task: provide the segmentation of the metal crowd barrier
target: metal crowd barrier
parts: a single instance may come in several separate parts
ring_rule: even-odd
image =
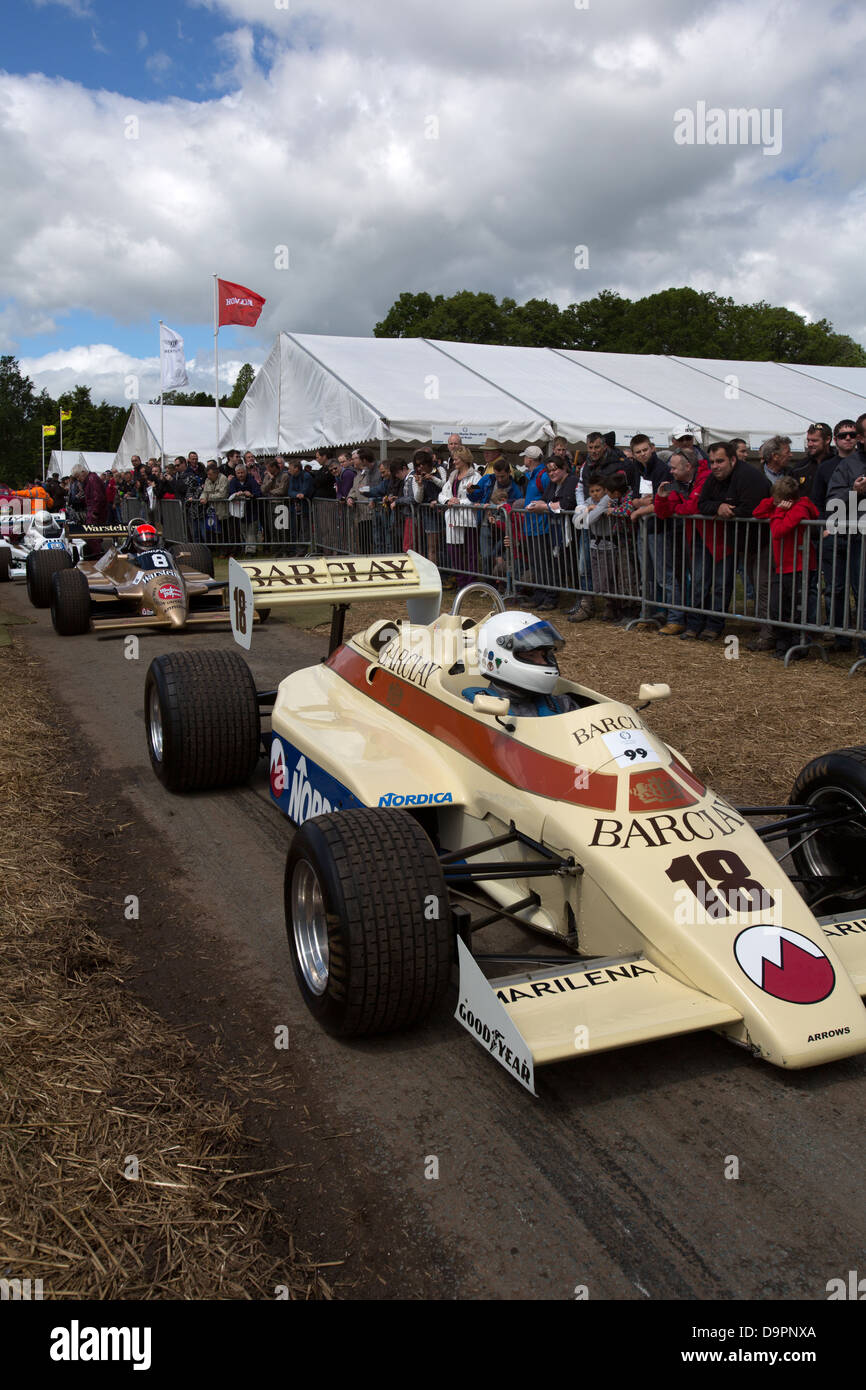
[[[658,625],[669,623],[721,632],[728,620],[750,622],[790,660],[798,650],[826,655],[817,637],[833,635],[837,648],[857,648],[866,661],[866,567],[860,534],[829,530],[827,521],[806,521],[784,541],[786,556],[797,552],[801,569],[777,574],[769,523],[754,518],[642,517],[606,513],[600,526],[576,526],[574,514],[495,506],[418,504],[404,498],[350,505],[335,499],[261,498],[244,503],[165,500],[152,512],[138,499],[123,499],[119,508],[122,521],[143,516],[160,523],[166,539],[199,541],[222,553],[253,554],[261,550],[284,553],[381,554],[416,548],[457,584],[473,578],[497,583],[504,596],[524,599],[527,607],[559,605],[564,595],[572,602],[603,600],[605,617]]]

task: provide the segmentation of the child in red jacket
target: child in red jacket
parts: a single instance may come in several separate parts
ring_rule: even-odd
[[[778,620],[790,621],[795,627],[802,620],[803,568],[815,569],[817,562],[808,529],[801,524],[806,520],[819,519],[818,509],[808,497],[799,497],[799,485],[793,477],[785,475],[775,481],[770,498],[761,499],[753,514],[756,518],[769,520],[775,571],[771,582],[770,605],[771,616]],[[777,627],[775,632],[776,644],[775,657],[784,658],[786,651],[799,640],[793,629]]]

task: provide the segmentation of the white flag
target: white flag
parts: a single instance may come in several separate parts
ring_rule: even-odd
[[[185,361],[183,339],[166,325],[160,322],[160,350],[161,386],[164,392],[189,385]]]

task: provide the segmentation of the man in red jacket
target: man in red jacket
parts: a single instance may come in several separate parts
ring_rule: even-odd
[[[683,635],[689,630],[696,636],[703,626],[703,619],[696,614],[685,615],[681,607],[687,589],[691,558],[696,546],[703,550],[701,538],[695,538],[694,522],[672,521],[663,531],[656,557],[656,580],[662,587],[662,602],[672,604],[668,611],[666,624],[659,629],[660,635]],[[709,474],[709,466],[689,448],[671,455],[669,466],[673,481],[664,481],[659,484],[652,504],[656,517],[662,519],[691,516],[696,513],[701,490]],[[694,601],[699,601],[701,593],[696,593]]]
[[[770,611],[773,618],[797,625],[802,621],[803,570],[816,570],[817,563],[808,528],[802,525],[803,521],[819,519],[818,507],[808,498],[799,496],[798,480],[789,475],[779,477],[773,486],[772,495],[759,502],[752,515],[769,521],[773,551],[774,569],[770,592]],[[774,656],[783,660],[788,649],[799,640],[793,628],[776,627]],[[806,653],[796,652],[798,658]]]

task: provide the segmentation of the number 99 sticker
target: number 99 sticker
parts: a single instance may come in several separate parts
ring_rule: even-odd
[[[603,734],[603,741],[619,767],[634,767],[659,762],[660,759],[651,742],[643,731],[626,729]]]

